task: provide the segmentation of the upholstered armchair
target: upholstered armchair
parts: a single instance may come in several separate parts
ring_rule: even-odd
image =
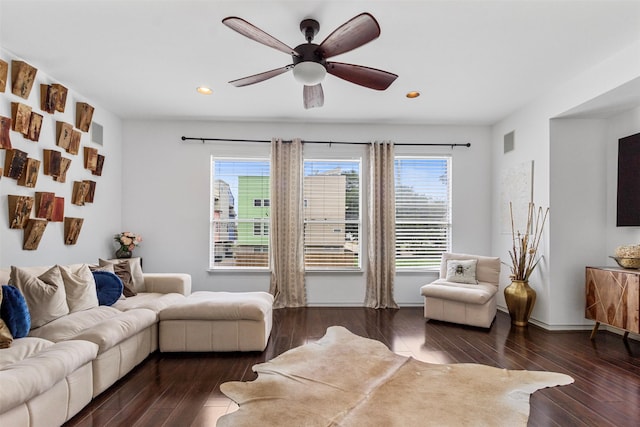
[[[424,318],[488,328],[490,327],[496,315],[496,297],[499,286],[500,264],[500,258],[465,254],[443,253],[439,278],[433,282],[421,287],[421,294],[425,299],[424,312]]]

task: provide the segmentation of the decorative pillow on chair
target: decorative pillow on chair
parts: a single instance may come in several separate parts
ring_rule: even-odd
[[[99,306],[95,281],[90,269],[85,263],[79,266],[58,266],[60,270],[65,286],[66,297],[70,312],[81,311]]]
[[[100,305],[105,305],[109,306],[113,304],[121,297],[123,290],[123,282],[116,274],[106,271],[94,271],[93,275],[95,282],[97,293],[97,297]]]
[[[114,272],[121,280],[124,287],[123,292],[124,297],[131,297],[137,295],[137,291],[133,282],[131,269],[130,264],[127,260],[121,261],[114,261],[99,259],[99,265],[104,266],[109,264],[113,265]]]
[[[31,327],[36,328],[56,319],[69,313],[69,308],[67,304],[64,283],[58,266],[53,267],[37,277],[31,274],[27,271],[18,267],[11,266],[10,284],[14,286],[20,290],[26,301],[31,317]]]
[[[447,260],[446,280],[454,283],[473,284],[477,284],[476,273],[477,259],[473,259],[471,260]]]
[[[8,327],[13,337],[17,339],[28,335],[31,325],[31,319],[27,304],[23,296],[16,287],[7,285],[2,285],[2,293],[3,297],[0,306],[0,313],[2,318]]]

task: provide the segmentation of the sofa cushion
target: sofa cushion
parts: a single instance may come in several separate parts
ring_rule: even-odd
[[[69,313],[69,309],[67,304],[64,283],[58,266],[53,266],[37,277],[29,272],[27,269],[11,266],[11,273],[10,284],[18,288],[25,298],[31,317],[31,327],[36,328]]]
[[[76,268],[73,266],[58,266],[62,276],[65,288],[67,303],[69,307],[69,311],[73,312],[90,309],[99,305],[96,288],[96,284],[90,269],[85,263]]]
[[[99,259],[100,266],[112,265],[114,269],[114,273],[120,278],[123,284],[123,295],[126,297],[136,296],[137,292],[133,283],[133,278],[130,264],[127,260],[121,261],[115,261]]]
[[[273,301],[273,296],[266,292],[216,292],[200,291],[193,293],[182,302],[171,305],[160,312],[159,316],[160,320],[180,319],[185,320],[255,320],[262,321],[272,309]]]
[[[39,328],[30,330],[29,336],[43,338],[55,342],[73,339],[77,335],[86,329],[104,321],[118,316],[122,312],[112,307],[102,306],[87,310],[71,313],[47,324]]]
[[[2,293],[3,297],[0,306],[0,314],[12,334],[13,338],[21,338],[28,335],[31,325],[31,319],[27,304],[23,296],[17,288],[7,285],[2,285]]]
[[[0,359],[0,370],[6,369],[9,366],[33,355],[48,347],[49,347],[55,344],[51,341],[40,338],[32,337],[25,337],[18,340],[8,349],[2,351]]]
[[[187,298],[184,295],[176,293],[170,293],[166,294],[160,293],[152,293],[142,292],[133,297],[119,300],[112,306],[122,311],[126,311],[138,308],[146,308],[158,313],[171,305],[182,302]]]
[[[156,322],[157,318],[155,312],[145,309],[137,309],[124,313],[112,307],[106,306],[101,306],[88,310],[72,313],[39,328],[31,330],[30,336],[43,338],[55,342],[84,339],[100,345],[100,353],[110,348]]]
[[[496,294],[498,288],[492,284],[484,282],[480,282],[476,285],[449,282],[444,279],[439,279],[431,283],[421,287],[421,294],[425,297],[431,297],[473,304],[484,304]]]
[[[103,353],[123,341],[133,336],[156,323],[157,319],[156,313],[151,310],[140,308],[121,313],[117,316],[86,329],[74,337],[74,339],[89,341],[99,345],[99,353]]]
[[[123,285],[122,281],[115,273],[107,271],[93,271],[93,277],[94,277],[99,305],[104,305],[111,306],[121,298],[123,290]]]
[[[0,371],[0,413],[3,413],[43,393],[78,369],[96,358],[98,347],[93,343],[86,341],[68,341],[49,346],[17,362],[7,366]]]

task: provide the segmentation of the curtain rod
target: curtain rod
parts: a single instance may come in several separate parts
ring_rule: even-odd
[[[240,142],[248,142],[271,143],[271,140],[247,139],[217,138],[191,137],[182,136],[181,141],[198,141],[202,143],[213,141]],[[456,147],[470,147],[472,143],[393,143],[397,146],[445,146],[453,148]],[[302,140],[303,143],[325,143],[330,145],[333,144],[355,144],[353,145],[369,144],[369,142],[360,142],[338,141],[326,141]],[[283,142],[291,142],[291,140],[283,140]]]

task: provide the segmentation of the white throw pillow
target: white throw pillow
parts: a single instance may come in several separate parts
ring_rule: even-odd
[[[70,266],[58,266],[62,276],[66,293],[66,297],[70,312],[82,311],[99,306],[95,281],[92,273],[87,264],[82,264],[75,270]]]
[[[467,284],[477,284],[476,273],[477,259],[473,259],[471,260],[447,260],[446,280],[451,282]]]
[[[16,286],[21,292],[25,298],[30,313],[32,330],[69,313],[69,308],[67,304],[65,288],[63,280],[58,266],[54,266],[39,276],[36,277],[25,270],[15,266],[11,266],[10,284]]]

